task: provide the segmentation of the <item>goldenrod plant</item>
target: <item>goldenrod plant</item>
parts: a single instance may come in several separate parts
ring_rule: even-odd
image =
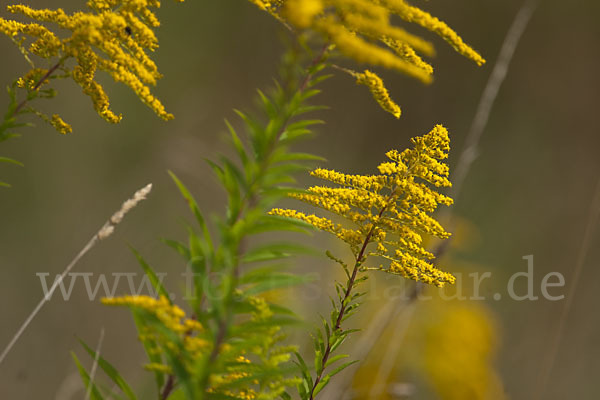
[[[88,0],[87,10],[68,14],[61,9],[36,9],[20,4],[6,6],[9,13],[29,18],[35,22],[24,23],[0,17],[0,32],[10,38],[24,57],[30,69],[7,88],[10,98],[9,105],[0,128],[0,142],[19,135],[14,130],[27,124],[18,121],[18,117],[24,114],[35,114],[52,125],[61,134],[71,133],[73,128],[57,114],[47,116],[31,106],[32,101],[41,98],[53,98],[57,91],[50,86],[52,80],[63,79],[72,79],[90,99],[96,112],[107,122],[119,123],[123,116],[111,110],[108,96],[97,79],[96,71],[105,71],[116,81],[126,85],[149,107],[162,119],[169,120],[174,118],[151,92],[150,86],[155,85],[161,76],[155,63],[148,54],[158,48],[158,41],[153,30],[161,24],[152,10],[161,6],[158,0],[129,1],[125,0]],[[9,158],[0,158],[0,161],[19,163]]]
[[[246,126],[246,135],[241,135],[228,123],[232,146],[237,154],[237,160],[222,156],[217,160],[208,162],[226,191],[228,199],[226,213],[221,217],[214,217],[214,226],[209,226],[192,194],[176,176],[171,174],[196,219],[196,226],[188,229],[188,244],[167,240],[167,244],[181,255],[193,276],[193,290],[184,297],[190,298],[187,316],[179,306],[171,302],[169,295],[149,265],[139,253],[135,253],[145,272],[156,286],[158,299],[146,296],[128,296],[104,299],[103,303],[113,306],[126,306],[132,310],[139,337],[149,357],[145,368],[154,374],[157,398],[214,399],[266,399],[287,398],[286,393],[302,381],[294,376],[295,366],[290,362],[298,347],[283,342],[287,334],[283,328],[300,322],[296,316],[282,305],[268,302],[266,292],[305,282],[304,277],[282,271],[281,262],[286,258],[312,250],[293,242],[262,240],[258,243],[253,238],[277,231],[306,231],[307,224],[272,215],[267,212],[280,200],[295,190],[287,185],[294,182],[293,173],[309,169],[305,162],[322,160],[311,154],[290,151],[290,145],[311,135],[311,127],[323,121],[305,118],[305,114],[322,108],[307,102],[320,92],[315,86],[328,76],[320,74],[325,65],[326,52],[318,52],[305,69],[298,71],[297,65],[291,65],[286,76],[291,80],[274,88],[270,94],[258,92],[264,116],[257,117],[237,111]],[[131,389],[108,361],[102,359],[99,365],[125,396],[135,398]],[[89,380],[89,374],[80,366],[82,377],[97,398],[105,398],[111,394]],[[89,353],[95,358],[94,350],[85,345]]]
[[[389,161],[379,164],[377,175],[348,175],[320,168],[313,171],[312,175],[332,182],[340,187],[313,187],[303,191],[284,186],[294,181],[293,174],[306,169],[302,161],[319,161],[318,156],[290,151],[289,145],[311,135],[310,127],[322,121],[298,118],[319,108],[306,102],[319,92],[314,86],[327,76],[318,74],[325,67],[326,47],[302,74],[291,72],[292,82],[277,86],[271,95],[258,92],[266,118],[261,120],[240,112],[248,134],[241,137],[229,123],[232,144],[238,156],[237,162],[222,155],[218,162],[208,161],[227,193],[228,205],[224,216],[216,219],[217,238],[213,235],[194,197],[177,177],[173,178],[196,218],[196,228],[189,227],[188,244],[171,241],[165,242],[182,256],[193,272],[194,282],[188,315],[170,300],[168,293],[143,257],[135,253],[142,267],[156,286],[159,299],[143,296],[128,296],[103,299],[107,305],[128,307],[132,310],[140,339],[148,355],[147,369],[155,375],[157,398],[214,399],[290,399],[294,390],[303,399],[315,399],[332,377],[354,362],[337,363],[348,357],[345,353],[333,355],[355,329],[347,329],[341,324],[357,311],[358,301],[365,293],[357,292],[357,286],[367,278],[367,271],[378,270],[439,286],[454,282],[454,276],[438,269],[429,262],[434,256],[423,248],[423,235],[432,235],[443,239],[450,236],[430,214],[441,204],[450,205],[452,200],[432,188],[449,186],[448,169],[444,162],[449,150],[448,130],[439,125],[423,136],[412,139],[413,147],[400,152],[394,150],[387,153]],[[268,291],[303,282],[303,277],[280,271],[281,260],[308,250],[296,243],[265,241],[253,247],[253,236],[280,230],[305,230],[310,227],[332,233],[349,245],[354,258],[351,266],[328,252],[328,256],[343,266],[347,276],[346,284],[337,283],[338,298],[329,321],[323,320],[324,328],[315,334],[314,375],[295,345],[285,344],[285,327],[298,321],[282,304],[272,304],[262,294]],[[345,227],[326,218],[272,206],[286,196],[292,196],[345,218],[351,226]],[[124,394],[133,392],[107,360],[98,364]],[[90,380],[87,372],[79,366],[84,381],[100,399],[111,394]],[[98,357],[88,346],[84,345],[93,358]],[[299,371],[290,362],[294,354]],[[371,260],[380,260],[381,264],[370,265]]]
[[[440,287],[456,281],[452,275],[438,269],[429,262],[434,256],[423,247],[423,235],[432,235],[443,239],[450,236],[430,214],[441,204],[451,205],[452,199],[432,189],[428,184],[437,187],[450,186],[448,166],[440,161],[448,157],[449,139],[447,130],[439,125],[426,135],[412,139],[413,147],[400,153],[395,150],[389,151],[386,155],[390,161],[379,164],[379,175],[350,175],[323,169],[315,169],[311,175],[335,183],[337,187],[310,187],[308,193],[294,194],[292,196],[341,217],[347,221],[347,226],[333,222],[330,218],[304,214],[292,209],[273,209],[272,214],[304,221],[320,230],[333,234],[349,246],[353,255],[351,266],[328,251],[330,258],[341,265],[347,277],[346,283],[336,283],[338,302],[334,302],[330,320],[323,319],[323,330],[318,330],[315,336],[314,379],[301,356],[297,354],[302,370],[303,383],[298,387],[301,399],[314,399],[329,382],[331,378],[353,363],[347,362],[326,372],[327,368],[349,356],[344,354],[332,355],[355,329],[346,329],[341,324],[357,311],[359,300],[367,293],[356,291],[357,287],[368,278],[367,272],[373,270],[383,271]],[[372,259],[381,259],[382,263],[374,266],[370,265]]]
[[[311,176],[330,182],[330,186],[314,186],[304,190],[295,186],[296,176],[324,160],[317,155],[292,150],[293,145],[312,136],[312,129],[323,122],[310,114],[323,108],[312,103],[328,66],[349,73],[359,84],[366,85],[383,109],[399,118],[401,108],[392,100],[380,77],[370,69],[360,72],[333,63],[330,58],[343,55],[359,63],[396,70],[429,84],[434,69],[417,54],[434,55],[432,44],[396,26],[393,15],[437,33],[463,55],[481,65],[485,61],[443,22],[402,0],[250,0],[285,25],[300,44],[286,54],[281,82],[267,92],[258,91],[260,114],[238,112],[244,127],[244,134],[227,121],[233,158],[223,155],[207,162],[227,195],[227,207],[221,215],[206,218],[193,194],[175,174],[170,175],[196,220],[187,227],[187,242],[164,240],[183,259],[193,279],[184,296],[186,303],[177,304],[150,264],[137,250],[132,251],[156,291],[156,296],[127,295],[102,299],[104,305],[129,308],[148,361],[142,366],[153,375],[155,398],[160,400],[249,399],[315,399],[335,375],[354,363],[348,354],[336,354],[350,334],[359,329],[345,327],[347,319],[358,311],[359,301],[366,293],[357,288],[376,270],[437,287],[454,284],[454,276],[433,264],[434,255],[423,244],[429,238],[447,239],[450,235],[433,215],[439,205],[450,206],[453,200],[440,192],[451,185],[446,160],[451,146],[447,129],[438,124],[430,132],[412,139],[410,149],[389,151],[374,175],[350,175],[323,168],[312,169]],[[31,100],[56,94],[45,86],[53,79],[72,78],[90,98],[99,115],[113,124],[122,118],[109,109],[108,97],[94,77],[98,69],[130,87],[158,116],[166,120],[174,118],[149,91],[161,76],[146,51],[156,49],[157,41],[152,29],[159,24],[151,9],[161,6],[156,0],[88,0],[88,11],[67,14],[62,10],[36,10],[24,5],[9,6],[7,10],[35,20],[30,24],[0,18],[0,29],[15,42],[32,67],[10,87],[11,102],[0,132],[6,139],[17,125],[17,117],[26,112],[38,113],[28,106]],[[299,347],[287,339],[294,326],[306,327],[287,305],[271,300],[268,292],[307,282],[303,276],[283,271],[284,260],[315,251],[295,241],[275,240],[278,231],[311,232],[317,229],[334,235],[350,247],[351,258],[326,252],[327,256],[345,270],[347,281],[336,283],[337,297],[330,315],[314,333],[314,362],[306,362]],[[72,354],[91,399],[126,398],[132,400],[139,398],[120,372],[95,350],[82,342],[84,349],[110,382],[106,386]],[[321,209],[332,215],[320,216],[282,208],[280,202],[291,197]],[[58,116],[43,117],[64,134],[72,128]],[[53,62],[49,68],[41,68],[32,62],[31,54]],[[42,23],[55,24],[68,35],[61,38]],[[24,90],[26,98],[18,103],[18,89]],[[26,47],[26,36],[36,39]]]

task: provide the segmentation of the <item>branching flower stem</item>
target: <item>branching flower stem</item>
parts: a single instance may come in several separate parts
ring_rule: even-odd
[[[347,284],[334,329],[334,331],[340,330],[342,321],[346,312],[349,301],[360,267],[364,261],[366,249],[370,241],[376,226],[374,223],[364,240],[362,246],[357,256],[351,276],[348,280]],[[310,395],[310,399],[313,400],[315,391],[317,386],[321,380],[325,369],[325,366],[331,353],[332,344],[330,340],[328,340],[326,348],[322,358],[320,371],[317,372],[317,376],[312,387]],[[381,209],[378,215],[377,219],[381,218],[387,206]]]
[[[63,57],[44,74],[34,86],[31,91],[37,91],[47,79],[59,68],[60,68],[66,59],[66,57]],[[27,103],[31,99],[26,98],[17,105],[12,114],[7,117],[15,117]]]

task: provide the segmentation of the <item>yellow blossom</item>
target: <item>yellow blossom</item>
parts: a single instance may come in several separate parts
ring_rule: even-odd
[[[152,10],[161,6],[158,0],[89,0],[87,4],[89,11],[85,12],[81,11],[70,14],[61,9],[36,9],[23,5],[13,5],[6,7],[9,12],[22,15],[37,22],[25,23],[0,18],[0,33],[13,37],[22,34],[34,39],[27,49],[19,45],[23,52],[30,52],[44,58],[56,58],[57,69],[69,73],[73,79],[91,99],[96,112],[108,122],[116,123],[122,118],[110,110],[108,97],[96,79],[97,70],[104,70],[116,81],[121,82],[130,87],[140,99],[160,117],[166,120],[172,119],[173,115],[167,112],[161,102],[151,94],[149,85],[154,85],[161,76],[156,65],[146,52],[158,48],[158,41],[153,30],[161,24]],[[76,59],[77,65],[71,68],[65,61],[70,58]],[[55,33],[43,24],[55,24],[58,28]],[[19,87],[23,87],[23,80],[18,80]],[[66,35],[58,34],[65,31]]]
[[[373,57],[371,50],[365,41],[357,40],[353,41],[341,32],[354,33],[357,38],[364,37],[384,41],[393,40],[398,42],[392,48],[404,43],[430,57],[434,52],[432,44],[409,33],[392,22],[392,15],[397,15],[406,21],[420,25],[444,38],[461,54],[473,60],[480,66],[486,61],[462,40],[448,25],[417,7],[412,6],[403,0],[289,0],[285,1],[249,0],[261,8],[289,22],[300,29],[310,28],[323,34],[336,45],[346,48],[345,54],[360,61],[371,63],[369,59]],[[406,57],[406,48],[400,57],[418,66],[424,67],[413,55]],[[355,46],[355,51],[348,48]]]
[[[401,109],[390,97],[387,90],[384,85],[382,80],[375,74],[365,69],[364,73],[356,74],[358,84],[362,84],[367,86],[375,99],[384,110],[389,112],[397,118],[401,117]]]
[[[327,218],[305,214],[291,209],[273,209],[270,214],[301,220],[319,229],[333,234],[349,244],[357,259],[369,243],[375,247],[366,254],[385,260],[378,268],[363,268],[382,270],[408,278],[441,287],[456,282],[451,274],[441,271],[429,262],[434,256],[423,247],[423,235],[431,235],[444,239],[451,236],[431,214],[441,205],[452,205],[452,199],[436,191],[431,187],[448,186],[448,168],[443,162],[449,150],[449,138],[447,130],[439,124],[426,135],[412,139],[413,147],[400,152],[393,150],[386,154],[389,160],[378,165],[380,175],[369,176],[349,175],[319,168],[311,173],[315,176],[342,186],[338,187],[315,186],[308,189],[306,193],[290,194],[295,198],[342,217],[353,225],[352,230]]]
[[[433,72],[433,67],[422,59],[411,45],[405,42],[387,37],[386,37],[381,40],[395,52],[398,56],[420,68],[424,70],[427,74],[432,75],[434,71]]]
[[[305,28],[311,25],[314,18],[323,11],[324,5],[322,0],[287,0],[285,3],[283,14],[290,19],[291,23],[300,28]]]
[[[63,134],[71,133],[72,129],[70,125],[64,122],[60,116],[56,114],[53,114],[50,122],[53,127],[59,132]]]
[[[483,65],[485,61],[482,57],[463,41],[460,36],[445,23],[428,13],[416,7],[409,5],[403,0],[376,0],[406,21],[418,24],[427,29],[437,34],[451,44],[457,52],[474,61],[479,65]]]
[[[182,320],[185,316],[185,312],[176,305],[171,304],[166,297],[161,296],[157,299],[149,296],[141,295],[136,296],[127,296],[107,298],[102,298],[102,303],[106,305],[127,306],[136,307],[144,310],[154,315],[163,323],[165,327],[175,332],[182,333],[187,332],[186,325]]]
[[[173,372],[171,367],[167,365],[156,363],[151,363],[144,365],[144,367],[147,371],[151,371],[160,372],[169,375]]]
[[[420,54],[432,57],[435,53],[433,45],[428,41],[407,31],[396,23],[393,17],[398,16],[408,22],[422,26],[443,38],[461,54],[481,65],[486,61],[463,41],[448,25],[419,8],[409,5],[405,0],[291,0],[281,1],[249,0],[285,23],[301,30],[309,30],[317,32],[343,55],[357,62],[389,69],[408,75],[425,83],[432,82],[433,67],[421,58]],[[358,83],[367,84],[371,89],[378,103],[387,111],[399,118],[401,109],[387,96],[386,90],[377,75],[363,73]]]

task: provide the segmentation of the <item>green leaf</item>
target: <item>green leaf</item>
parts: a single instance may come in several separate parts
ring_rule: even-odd
[[[280,135],[279,141],[285,144],[289,144],[296,141],[300,139],[304,139],[308,136],[312,136],[314,134],[312,130],[303,128],[292,129],[288,128]]]
[[[349,357],[349,355],[344,354],[340,354],[329,358],[325,365],[325,367],[327,367],[339,360],[342,359]]]
[[[133,317],[136,328],[146,354],[150,362],[153,363],[162,364],[163,362],[161,355],[156,351],[157,345],[153,339],[149,339],[147,335],[142,335],[144,328],[146,324],[142,316],[139,312],[132,310]],[[155,380],[157,392],[159,396],[162,389],[165,383],[164,374],[158,371],[154,371]]]
[[[132,400],[136,400],[137,398],[131,388],[127,383],[121,376],[117,370],[108,362],[93,350],[83,341],[80,338],[79,341],[84,348],[92,358],[92,359],[97,360],[98,364],[106,374],[122,391],[128,398]]]
[[[328,384],[331,378],[349,366],[359,361],[357,360],[353,360],[355,361],[348,362],[340,366],[334,370],[330,373],[324,376],[317,386],[316,387],[313,396],[314,397]]]
[[[231,135],[233,144],[243,166],[246,168],[249,162],[248,156],[245,149],[243,144],[232,125],[226,119],[225,122]]]
[[[266,145],[264,131],[263,127],[258,123],[242,112],[238,110],[234,110],[239,117],[244,121],[249,132],[251,139],[252,146],[255,154],[260,155],[264,154],[266,149]]]
[[[230,220],[234,220],[237,216],[241,206],[241,202],[240,185],[236,176],[237,174],[233,168],[232,170],[232,164],[225,163],[223,167],[210,160],[206,159],[206,162],[211,166],[217,177],[227,192],[229,199],[229,205],[228,216]]]
[[[327,376],[332,377],[336,375],[342,371],[346,368],[358,362],[360,360],[354,360],[349,362],[348,362],[341,365],[334,369],[331,373],[327,374]]]
[[[308,393],[312,387],[313,385],[313,381],[307,365],[303,358],[302,357],[298,352],[294,352],[295,355],[298,362],[296,363],[299,367],[302,375],[304,379],[306,392]]]
[[[71,352],[71,355],[76,365],[82,380],[86,389],[90,390],[90,400],[102,400],[104,399],[94,382],[90,382],[90,376],[82,365],[77,357],[74,352]]]
[[[321,110],[325,110],[329,108],[330,107],[324,106],[318,106],[312,105],[314,106],[304,106],[300,107],[294,112],[294,116],[297,116],[303,114],[317,111]]]
[[[22,167],[24,164],[20,162],[10,158],[4,157],[0,157],[0,162],[11,163]]]
[[[244,175],[235,164],[233,164],[230,160],[223,156],[220,158],[225,168],[225,169],[229,169],[231,174],[239,184],[245,190],[249,189],[248,188],[248,183],[247,183]]]
[[[267,232],[280,231],[291,231],[295,232],[308,233],[315,230],[313,226],[303,221],[292,218],[270,215],[264,215],[253,224],[247,227],[246,234],[250,235]]]
[[[273,162],[279,162],[300,161],[320,161],[322,162],[327,160],[322,157],[308,153],[296,152],[287,153],[277,156],[273,158]]]
[[[129,246],[130,249],[134,254],[145,273],[148,277],[154,289],[159,295],[164,296],[168,300],[171,305],[172,303],[169,294],[154,271],[147,263],[144,259],[139,252],[138,252],[131,246]]]
[[[167,171],[176,184],[185,200],[186,200],[197,221],[203,232],[205,239],[210,247],[212,244],[209,232],[207,226],[196,201],[187,188],[176,176],[172,171]]]
[[[270,119],[272,119],[276,118],[278,114],[278,110],[276,106],[261,90],[257,90],[258,94],[263,106],[265,111]]]
[[[162,242],[176,251],[188,262],[191,258],[190,250],[183,244],[177,241],[168,239],[161,239]]]
[[[275,259],[286,258],[295,255],[303,254],[308,255],[308,254],[313,255],[317,254],[316,249],[310,247],[287,242],[275,242],[258,246],[246,252],[241,259],[241,261],[246,263],[271,260]]]
[[[292,286],[303,284],[310,281],[308,278],[291,274],[280,273],[275,275],[273,275],[266,280],[262,282],[256,284],[244,290],[245,295],[256,295],[268,291],[281,288],[286,288]]]
[[[313,393],[313,398],[316,397],[319,392],[329,383],[330,377],[326,375],[322,377],[318,384],[317,384]]]
[[[281,398],[284,400],[292,400],[292,398],[288,393],[284,392],[280,394]]]
[[[315,370],[318,374],[322,369],[322,366],[323,354],[319,348],[321,344],[316,338],[315,342],[315,346],[318,347],[315,349],[314,364]]]

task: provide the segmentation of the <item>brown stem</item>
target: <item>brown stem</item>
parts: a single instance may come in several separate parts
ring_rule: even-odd
[[[160,399],[162,400],[166,400],[171,393],[175,387],[175,376],[171,373],[168,377],[167,381],[160,394]],[[192,329],[190,329],[185,332],[184,337],[189,337],[192,333]],[[192,314],[190,318],[193,320],[196,320],[196,315]]]
[[[364,254],[372,236],[376,225],[374,223],[367,235],[357,256],[353,271],[347,283],[347,286],[341,304],[340,310],[335,324],[334,331],[339,330],[348,305],[348,300],[351,294],[358,272],[359,268],[362,263],[364,256]],[[318,373],[310,393],[310,400],[314,400],[314,391],[321,380],[324,372],[327,361],[331,352],[331,342],[328,340],[327,346],[321,362],[321,369]],[[377,219],[380,219],[387,207],[383,207],[380,211]]]
[[[32,91],[35,91],[40,88],[44,81],[50,77],[52,73],[54,73],[62,64],[64,60],[65,59],[60,59],[57,63],[48,70],[40,80],[36,83],[32,89]],[[26,104],[26,103],[30,100],[26,99],[19,103],[13,112],[11,116],[16,116]]]
[[[161,393],[160,399],[162,400],[166,400],[171,393],[175,386],[175,379],[174,375],[169,375],[168,379]]]

